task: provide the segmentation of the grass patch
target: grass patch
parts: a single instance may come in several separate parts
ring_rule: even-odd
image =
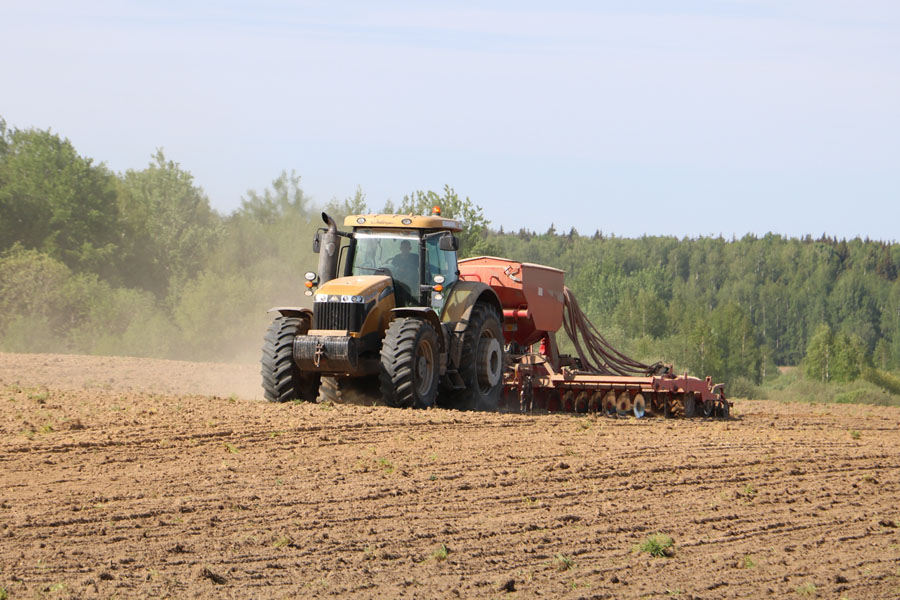
[[[4,588],[0,587],[0,600],[8,600],[9,595],[8,594],[7,590]]]
[[[557,553],[553,560],[554,568],[558,571],[562,572],[565,571],[570,570],[574,567],[574,563],[572,559],[568,557],[561,553]]]
[[[900,406],[900,394],[887,378],[898,379],[887,373],[877,371],[886,377],[871,374],[871,369],[864,372],[863,378],[847,383],[824,382],[807,379],[798,369],[781,375],[765,383],[762,388],[770,398],[786,402],[858,404],[864,404],[884,406]]]
[[[674,556],[674,541],[670,536],[658,533],[648,537],[646,540],[635,546],[633,550],[635,553],[640,552],[648,553],[651,557],[670,557]]]
[[[383,469],[385,473],[392,473],[394,470],[394,466],[392,462],[386,458],[382,457],[378,459],[378,465]]]
[[[28,394],[28,399],[35,400],[40,404],[44,404],[49,397],[49,393],[46,391],[41,391],[43,392],[31,393]]]
[[[895,395],[900,395],[900,378],[888,372],[872,368],[863,369],[862,378],[871,383]]]
[[[446,560],[450,552],[450,550],[445,544],[441,543],[434,550],[431,555],[433,559],[439,562]]]
[[[799,595],[808,597],[817,595],[817,589],[814,583],[808,582],[797,587],[795,592]]]
[[[282,536],[276,540],[273,544],[273,548],[280,548],[288,546],[292,543],[292,539],[287,536]]]
[[[741,568],[748,569],[755,568],[758,564],[749,556],[744,556],[741,562]]]
[[[850,430],[850,434],[851,438],[855,440],[859,440],[861,436],[861,435],[860,431],[856,430]]]
[[[232,444],[228,442],[225,442],[224,444],[225,450],[229,453],[235,454],[240,452],[240,451],[237,447]]]

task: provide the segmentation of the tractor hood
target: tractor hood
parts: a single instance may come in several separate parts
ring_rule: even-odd
[[[354,276],[342,277],[330,280],[317,289],[315,293],[315,302],[337,302],[367,304],[374,300],[387,289],[392,287],[392,278],[382,275],[367,275],[363,276]]]

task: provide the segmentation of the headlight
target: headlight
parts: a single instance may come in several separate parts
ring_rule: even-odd
[[[318,275],[314,272],[309,272],[305,273],[305,279],[308,281],[314,281]]]
[[[352,297],[352,302],[355,303],[363,303],[363,297],[358,295],[356,295]]]
[[[315,302],[327,302],[328,300],[328,295],[326,294],[316,294],[315,297]]]

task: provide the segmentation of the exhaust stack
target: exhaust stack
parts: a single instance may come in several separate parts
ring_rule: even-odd
[[[340,243],[340,237],[335,220],[324,212],[322,214],[323,220],[328,226],[321,236],[318,269],[319,285],[323,284],[335,278],[337,273]]]

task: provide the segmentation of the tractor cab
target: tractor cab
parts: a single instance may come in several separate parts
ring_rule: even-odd
[[[395,307],[432,307],[440,314],[445,294],[459,278],[457,259],[458,239],[453,233],[461,230],[460,222],[435,215],[427,216],[405,215],[351,215],[345,218],[344,227],[353,227],[350,233],[336,232],[350,241],[341,249],[333,268],[334,276],[329,272],[331,265],[307,275],[310,296],[314,287],[332,280],[337,273],[342,273],[341,279],[350,277],[363,284],[365,276],[386,276],[392,279]],[[329,232],[323,229],[317,236],[314,249],[321,252],[321,238]]]

